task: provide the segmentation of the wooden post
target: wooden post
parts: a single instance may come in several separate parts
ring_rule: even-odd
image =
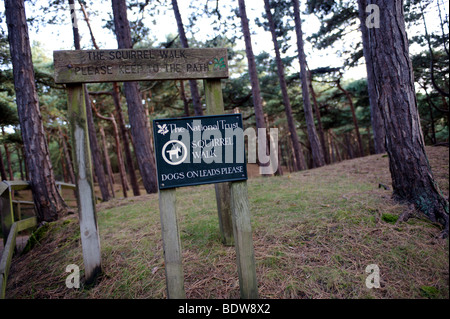
[[[78,207],[80,226],[80,231],[85,271],[85,278],[86,284],[92,284],[101,270],[101,262],[100,243],[96,215],[93,182],[91,158],[89,143],[84,91],[82,84],[72,84],[67,85],[68,105],[68,111],[71,128],[72,141],[73,145],[72,152],[78,196]]]
[[[218,212],[219,226],[221,237],[222,243],[226,246],[234,246],[233,227],[231,214],[230,195],[230,183],[219,183],[215,185],[216,199]]]
[[[6,244],[11,227],[14,222],[14,217],[12,208],[12,204],[11,189],[8,184],[4,182],[0,182],[1,208],[1,222],[2,226],[3,242],[5,246]]]
[[[7,240],[4,247],[4,251],[0,259],[0,299],[4,299],[5,297],[6,285],[9,273],[9,270],[13,254],[15,250],[16,245],[17,227],[17,223],[13,223],[10,230]]]
[[[176,211],[176,188],[163,190],[159,190],[159,204],[162,232],[166,279],[167,295],[169,299],[185,299],[184,279],[182,263],[181,246]]]
[[[223,245],[231,246],[234,245],[232,222],[230,202],[230,183],[219,183],[215,185],[215,189],[218,213],[219,225]],[[207,115],[215,115],[224,113],[223,96],[222,94],[221,79],[206,79],[204,82],[205,95],[206,97]]]
[[[254,251],[253,245],[250,213],[248,197],[247,182],[245,181],[240,181],[236,182],[231,182],[231,203],[233,227],[239,278],[241,299],[254,299],[258,298],[258,292],[256,274]]]

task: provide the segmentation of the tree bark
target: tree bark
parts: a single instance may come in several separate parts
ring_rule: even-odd
[[[264,0],[265,10],[271,33],[276,57],[277,70],[283,102],[287,119],[288,127],[294,150],[294,155],[296,158],[297,165],[296,170],[303,170],[307,168],[305,162],[304,156],[301,147],[298,136],[294,119],[292,113],[292,109],[289,98],[287,90],[287,86],[284,73],[284,66],[281,57],[279,48],[275,29],[275,25],[270,9],[270,5],[268,0]]]
[[[245,0],[238,0],[240,18],[241,20],[241,25],[244,37],[245,47],[247,57],[248,65],[248,71],[250,79],[252,90],[252,97],[255,115],[256,126],[256,130],[258,135],[258,141],[263,139],[259,135],[259,129],[266,129],[266,126],[264,118],[264,113],[263,109],[259,82],[255,59],[252,47],[250,31],[248,18],[246,13]],[[266,155],[269,151],[269,139],[266,138]],[[269,163],[261,163],[258,157],[258,164],[260,169]]]
[[[115,183],[113,174],[110,160],[107,146],[105,133],[103,127],[104,126],[99,125],[99,129],[102,141],[103,151],[107,170],[108,174],[108,179],[110,186],[112,194],[112,197],[115,197],[114,187],[114,183]]]
[[[116,147],[118,162],[120,174],[124,197],[127,198],[127,190],[128,186],[126,178],[125,166],[123,161],[120,144],[119,138],[119,134],[116,122],[113,114],[111,114],[111,120],[112,124],[113,124]]]
[[[76,182],[73,166],[71,159],[69,150],[68,149],[66,139],[64,135],[60,126],[58,126],[58,130],[61,142],[61,143],[63,147],[64,158],[66,163],[66,167],[68,172],[69,182],[73,184],[77,183]]]
[[[316,115],[318,130],[319,134],[324,157],[326,164],[330,164],[330,159],[328,155],[327,146],[327,145],[321,119],[321,116],[316,96],[314,89],[312,85],[312,76],[310,71],[308,71],[308,78],[309,84],[308,84],[311,94],[313,102],[315,115]]]
[[[300,73],[302,88],[303,105],[307,127],[309,142],[310,142],[314,167],[320,167],[325,165],[324,153],[316,131],[313,115],[308,87],[308,78],[306,66],[306,58],[304,50],[304,46],[299,4],[299,0],[293,0],[295,29],[297,38],[297,44],[298,54],[301,72]]]
[[[126,97],[128,108],[128,112],[134,148],[145,189],[149,193],[157,193],[156,165],[150,142],[150,134],[147,128],[144,110],[141,101],[138,82],[124,82],[124,92]],[[127,16],[127,9],[125,0],[112,0],[112,6],[114,18],[115,30],[119,49],[128,49],[132,48],[131,35],[130,27]]]
[[[86,113],[88,125],[89,137],[90,146],[94,169],[95,175],[97,178],[97,182],[101,192],[103,201],[107,201],[111,199],[111,196],[108,189],[108,185],[105,173],[105,169],[103,163],[101,159],[100,150],[98,144],[97,136],[92,114],[91,102],[89,96],[86,85],[83,86],[85,93]]]
[[[360,30],[361,28],[363,47],[363,52],[366,62],[367,80],[369,99],[371,119],[372,130],[374,145],[375,154],[383,153],[386,151],[385,146],[385,134],[382,120],[381,115],[381,108],[377,104],[377,94],[374,79],[373,69],[371,67],[372,64],[371,57],[368,51],[369,39],[368,29],[365,25],[365,10],[367,6],[367,0],[362,0],[358,2],[359,8],[359,17],[361,25]]]
[[[2,180],[7,180],[7,177],[3,161],[3,156],[1,150],[1,146],[0,149],[0,176]]]
[[[250,78],[252,89],[252,97],[254,105],[256,124],[256,128],[266,128],[264,120],[264,114],[263,110],[259,83],[255,59],[253,52],[251,41],[251,38],[248,19],[246,14],[245,1],[243,0],[239,0],[239,9],[241,21],[242,28],[244,36],[245,45],[247,58],[248,62],[248,70]]]
[[[370,38],[368,49],[371,59],[377,93],[377,105],[381,107],[381,112],[386,134],[386,147],[389,158],[389,165],[392,179],[393,195],[395,199],[413,204],[432,221],[441,223],[444,228],[442,236],[448,236],[449,226],[449,208],[448,201],[443,196],[434,178],[427,158],[415,93],[413,71],[411,61],[409,57],[409,46],[405,28],[403,8],[403,0],[376,0],[372,2],[377,5],[380,11],[380,28],[367,28]],[[365,3],[359,0],[361,8]]]
[[[127,198],[128,182],[127,184],[125,166],[123,160],[122,153],[119,136],[119,133],[117,125],[115,118],[113,114],[109,117],[104,116],[100,114],[96,108],[93,108],[95,113],[98,118],[108,121],[110,121],[113,127],[114,132],[114,136],[116,147],[116,151],[119,170],[123,191],[123,194],[125,198]]]
[[[10,153],[9,148],[6,142],[3,143],[3,144],[5,151],[6,158],[8,170],[9,176],[11,181],[15,180],[14,179],[14,175],[12,170],[12,166]],[[3,126],[2,128],[2,135],[4,139],[5,137],[5,132]]]
[[[66,214],[68,207],[60,195],[56,186],[47,142],[40,112],[35,82],[24,4],[23,0],[5,0],[5,12],[13,71],[18,113],[30,181],[38,222],[46,221],[48,222],[56,220],[61,216]]]
[[[128,172],[130,177],[130,181],[132,188],[134,196],[139,196],[140,194],[139,184],[138,183],[134,164],[130,147],[130,141],[128,137],[127,130],[123,116],[122,111],[120,100],[120,94],[118,85],[115,81],[113,84],[113,91],[112,93],[114,101],[116,113],[118,117],[118,125],[120,129],[121,138],[122,138],[125,155],[125,159],[127,164]]]
[[[179,10],[177,0],[172,0],[172,5],[177,24],[178,29],[181,43],[183,48],[189,48],[187,39],[182,21],[181,15]],[[203,110],[201,105],[200,100],[198,89],[198,85],[196,80],[189,80],[189,82],[191,93],[192,100],[194,108],[194,112],[196,116],[203,115]]]
[[[184,108],[184,116],[189,117],[189,104],[186,97],[185,92],[184,85],[184,81],[182,80],[180,80],[180,96],[183,102]]]

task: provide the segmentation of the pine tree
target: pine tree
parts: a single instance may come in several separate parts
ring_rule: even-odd
[[[35,82],[25,9],[23,0],[5,0],[5,11],[11,58],[13,69],[16,100],[27,166],[29,170],[30,183],[38,221],[54,221],[66,213],[68,208],[58,191],[56,186],[46,138],[41,116]]]

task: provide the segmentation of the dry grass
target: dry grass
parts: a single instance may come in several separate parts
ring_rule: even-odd
[[[406,207],[391,200],[391,191],[377,187],[380,183],[390,186],[390,177],[387,157],[374,155],[317,169],[271,178],[253,178],[248,181],[259,295],[264,298],[449,298],[449,261],[448,240],[437,239],[440,229],[426,220],[415,218],[400,224],[390,223],[386,216],[398,217]],[[23,256],[15,257],[8,284],[7,297],[12,298],[166,298],[164,264],[161,238],[157,195],[146,195],[127,199],[118,199],[98,205],[98,219],[101,238],[103,273],[98,284],[90,289],[66,289],[65,284],[65,266],[75,264],[83,269],[77,217],[73,215],[50,225],[47,235],[39,245]],[[234,248],[223,246],[220,242],[213,185],[177,189],[177,197],[187,298],[239,298],[239,287]],[[448,197],[449,188],[448,175],[448,147],[431,148],[427,150],[435,176],[444,194]],[[376,264],[380,267],[381,289],[367,289],[365,267],[370,264]]]

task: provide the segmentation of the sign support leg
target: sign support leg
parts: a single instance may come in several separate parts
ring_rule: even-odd
[[[219,223],[222,243],[227,246],[231,246],[234,244],[230,203],[230,183],[220,183],[215,185],[215,189],[218,212]],[[223,97],[221,83],[221,79],[206,79],[204,82],[204,86],[206,99],[207,115],[216,115],[224,113]]]
[[[96,216],[91,157],[88,132],[84,91],[82,84],[72,84],[67,86],[68,106],[68,111],[71,128],[72,141],[73,145],[72,152],[75,173],[78,196],[78,207],[80,226],[80,232],[85,270],[85,280],[88,285],[94,283],[97,275],[101,273],[101,261],[100,242]]]
[[[14,222],[14,216],[11,208],[12,206],[12,197],[11,192],[12,192],[11,188],[4,183],[0,182],[2,184],[0,187],[0,191],[4,189],[4,191],[1,196],[0,201],[0,212],[1,216],[0,217],[2,226],[3,242],[6,246],[7,239],[11,228]]]
[[[180,237],[176,212],[176,188],[163,190],[159,190],[159,204],[162,233],[165,267],[166,279],[167,295],[168,299],[185,299],[184,281]]]
[[[240,286],[241,299],[254,299],[258,298],[258,292],[256,275],[255,260],[252,235],[250,213],[248,197],[247,182],[245,181],[240,181],[236,182],[231,182],[231,200],[232,216],[234,236]]]

